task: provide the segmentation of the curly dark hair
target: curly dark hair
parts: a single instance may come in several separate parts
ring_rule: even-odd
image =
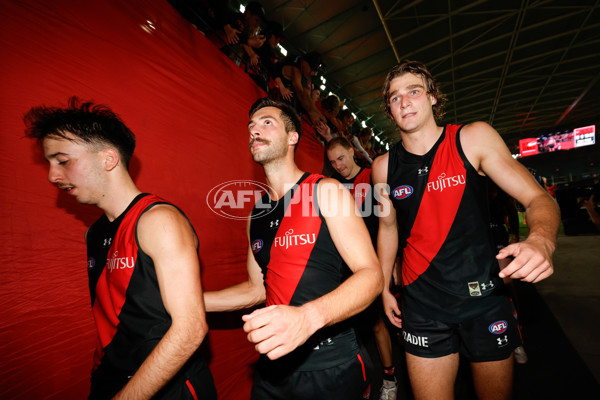
[[[40,142],[47,137],[60,138],[68,140],[78,140],[95,147],[111,147],[117,150],[126,168],[128,167],[136,145],[136,139],[134,134],[108,106],[96,104],[90,101],[84,102],[74,96],[69,99],[67,108],[43,106],[33,107],[26,113],[23,119],[26,126],[25,132],[27,137],[36,139]]]
[[[446,97],[441,91],[438,84],[424,64],[416,61],[404,61],[393,68],[388,74],[384,83],[383,93],[384,109],[386,114],[392,119],[389,103],[389,95],[390,85],[392,80],[407,73],[410,73],[421,76],[424,80],[426,85],[427,93],[437,99],[436,103],[432,106],[434,117],[436,122],[440,122],[445,112],[444,108],[446,103]]]

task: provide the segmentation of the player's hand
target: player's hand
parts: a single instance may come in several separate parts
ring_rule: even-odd
[[[515,258],[498,274],[502,278],[518,279],[529,282],[536,283],[550,276],[553,272],[552,254],[554,250],[554,244],[543,238],[530,236],[527,240],[509,245],[500,250],[496,258],[501,260],[511,256]]]
[[[304,343],[315,331],[312,326],[311,322],[304,308],[291,306],[279,305],[273,305],[268,307],[256,310],[250,314],[244,315],[242,318],[245,323],[243,327],[244,331],[248,333],[247,337],[249,341],[255,344],[255,349],[262,354],[266,354],[269,359],[273,360],[281,357],[289,353]]]
[[[402,323],[401,314],[396,297],[388,290],[384,290],[382,293],[382,300],[385,313],[392,324],[397,327],[402,329]]]

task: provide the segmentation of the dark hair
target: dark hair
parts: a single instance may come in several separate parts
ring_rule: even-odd
[[[367,136],[370,138],[373,134],[373,132],[371,128],[367,127],[360,129],[357,136],[360,138],[360,137],[364,137]]]
[[[283,26],[277,22],[273,21],[268,21],[267,20],[265,29],[263,32],[267,40],[273,36],[280,39],[284,39],[283,32]]]
[[[135,135],[107,105],[95,105],[91,101],[85,102],[74,96],[69,99],[67,108],[41,106],[31,108],[24,117],[26,128],[25,132],[27,137],[34,138],[40,141],[47,137],[55,137],[73,141],[69,134],[87,144],[94,146],[102,146],[111,147],[117,150],[126,168],[128,167],[136,145]]]
[[[286,132],[287,133],[294,131],[298,133],[298,141],[295,146],[296,150],[302,134],[302,126],[300,117],[294,108],[287,103],[275,100],[265,97],[257,100],[251,107],[249,113],[250,119],[259,110],[266,107],[273,107],[280,110],[280,116],[283,120]]]
[[[264,21],[265,17],[265,13],[264,9],[261,4],[257,1],[252,1],[247,4],[245,8],[245,12],[251,13],[251,14],[259,17]]]
[[[345,109],[340,110],[337,116],[340,120],[343,120],[345,118],[353,117],[354,118],[350,109],[347,108]]]
[[[345,137],[341,136],[337,136],[330,140],[327,144],[325,148],[326,152],[334,147],[339,145],[343,147],[348,150],[352,149],[353,148],[350,142]]]
[[[339,109],[341,103],[339,98],[336,94],[332,94],[321,100],[321,105],[324,110],[329,112],[334,113]]]
[[[317,72],[315,73],[323,72],[325,68],[321,55],[315,51],[307,53],[301,58],[306,61],[310,67],[312,71]]]
[[[389,93],[390,85],[392,80],[407,73],[410,73],[421,76],[425,81],[427,93],[437,99],[436,103],[432,106],[434,117],[437,122],[440,122],[444,114],[444,107],[446,103],[446,97],[441,91],[438,84],[424,64],[416,61],[404,61],[393,68],[388,74],[384,82],[383,95],[385,113],[391,118],[391,113],[389,103]]]

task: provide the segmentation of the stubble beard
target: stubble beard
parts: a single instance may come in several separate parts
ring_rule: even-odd
[[[254,139],[250,144],[250,150],[254,161],[264,167],[286,156],[288,151],[287,146],[276,146],[279,144],[277,142],[273,142],[261,139]],[[253,151],[252,144],[256,141],[266,144],[256,149],[256,152]]]

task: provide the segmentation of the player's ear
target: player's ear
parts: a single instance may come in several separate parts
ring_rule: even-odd
[[[294,131],[290,131],[288,135],[288,145],[295,145],[297,144],[299,140],[299,136],[298,132]]]
[[[115,149],[111,148],[107,148],[101,151],[103,166],[106,171],[110,171],[114,169],[119,163],[120,158],[118,153]]]
[[[436,96],[432,94],[428,94],[428,95],[430,98],[431,104],[433,105],[437,104],[437,98]]]

